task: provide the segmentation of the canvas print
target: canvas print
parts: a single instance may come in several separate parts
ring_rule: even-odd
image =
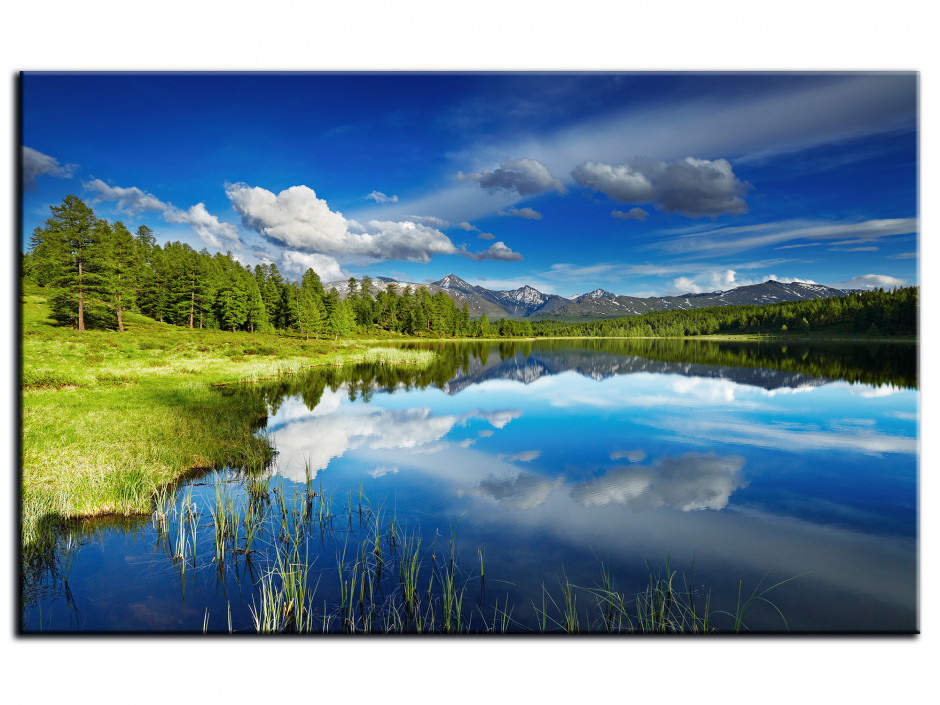
[[[918,633],[918,76],[915,72],[151,73],[24,72],[20,77],[20,305],[19,631],[23,634],[492,634],[690,635]]]

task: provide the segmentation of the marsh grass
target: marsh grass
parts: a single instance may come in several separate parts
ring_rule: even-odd
[[[267,438],[256,432],[266,419],[267,409],[261,398],[225,393],[225,389],[296,374],[307,367],[340,365],[350,362],[373,362],[388,365],[427,365],[435,357],[428,351],[369,348],[349,342],[305,341],[298,336],[183,329],[130,313],[125,316],[126,333],[93,329],[81,333],[53,325],[44,289],[25,283],[22,305],[22,390],[21,543],[24,561],[54,550],[54,525],[70,518],[111,514],[140,515],[150,514],[154,489],[178,481],[194,470],[229,467],[258,470],[270,464],[275,450]]]
[[[477,548],[471,571],[462,570],[457,521],[443,537],[437,533],[427,542],[415,529],[386,518],[385,509],[357,491],[346,498],[363,507],[362,520],[347,531],[349,508],[344,507],[340,531],[333,532],[330,494],[321,487],[315,497],[324,509],[311,509],[309,477],[301,484],[287,483],[279,476],[271,482],[270,501],[251,495],[259,476],[230,469],[224,473],[210,473],[179,491],[170,485],[154,490],[151,521],[159,542],[179,573],[183,600],[196,583],[198,569],[215,562],[216,590],[227,596],[226,580],[236,579],[250,615],[250,624],[233,625],[231,602],[225,603],[226,620],[217,627],[230,633],[246,627],[260,633],[302,632],[461,634],[476,631],[495,634],[532,628],[516,621],[509,592],[487,605],[482,587],[485,570],[483,545]],[[647,582],[627,591],[620,589],[607,566],[601,561],[599,579],[590,586],[576,585],[563,566],[552,589],[542,583],[540,606],[533,604],[537,631],[559,633],[690,634],[746,632],[750,611],[761,605],[775,611],[786,628],[786,620],[769,595],[794,578],[766,585],[763,578],[749,593],[739,584],[737,603],[726,612],[712,611],[711,594],[694,584],[694,559],[690,580],[673,567],[668,557],[659,569],[646,561]],[[96,533],[83,522],[57,534],[58,553],[45,575],[58,581],[66,600],[70,601],[69,576],[82,544]],[[313,570],[318,558],[335,545],[335,602],[315,602],[322,576]],[[467,608],[466,590],[480,581],[480,601],[471,609]],[[211,629],[208,610],[201,626],[205,632]],[[212,521],[200,521],[200,505]]]

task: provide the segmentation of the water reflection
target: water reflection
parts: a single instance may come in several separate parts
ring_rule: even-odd
[[[551,556],[586,584],[599,556],[619,566],[643,556],[693,555],[709,581],[735,595],[737,579],[812,574],[780,602],[790,608],[797,629],[849,629],[862,618],[862,629],[911,628],[916,619],[916,415],[915,362],[896,348],[884,352],[887,367],[868,372],[860,366],[879,352],[841,348],[830,358],[818,350],[789,360],[777,346],[725,346],[709,343],[679,362],[623,354],[621,341],[580,345],[567,341],[514,346],[441,345],[442,355],[432,370],[391,373],[371,366],[324,372],[316,384],[328,390],[305,418],[295,397],[269,420],[283,461],[312,456],[324,482],[357,483],[365,476],[374,482],[367,490],[422,509],[430,521],[459,518],[468,543],[486,544],[488,560],[522,594],[540,590],[532,575],[547,579],[549,568],[532,554]],[[710,359],[737,360],[742,367],[702,364]],[[650,346],[661,359],[676,349]],[[280,470],[297,479],[298,464]],[[858,603],[867,605],[865,617],[857,615]]]
[[[632,510],[641,510],[659,507],[667,507],[683,511],[707,509],[720,510],[726,507],[731,493],[747,484],[741,473],[745,460],[739,456],[723,456],[690,453],[674,458],[661,458],[653,467],[620,467],[612,469],[599,478],[581,484],[572,489],[571,496],[580,505],[587,507],[616,503]]]
[[[733,609],[739,586],[803,576],[773,597],[794,631],[910,631],[917,626],[917,428],[916,353],[913,346],[692,345],[689,341],[548,341],[523,344],[444,344],[430,369],[393,369],[380,365],[328,368],[263,386],[225,389],[254,412],[268,409],[267,433],[278,451],[272,487],[239,496],[244,507],[262,507],[271,532],[257,550],[278,552],[292,543],[283,536],[324,497],[334,498],[341,520],[304,538],[318,599],[332,615],[342,593],[336,575],[337,559],[363,526],[361,513],[395,519],[424,541],[430,566],[440,566],[442,543],[458,526],[455,560],[466,571],[485,551],[487,580],[476,607],[491,605],[485,592],[513,606],[513,629],[535,629],[535,605],[544,586],[556,585],[561,572],[581,588],[597,585],[601,561],[628,595],[647,582],[647,566],[669,556],[680,572],[694,559],[696,583],[712,588],[714,610]],[[232,553],[224,564],[215,560],[213,519],[219,488],[235,479],[224,473],[180,487],[176,504],[198,506],[198,517],[179,511],[165,528],[155,518],[118,527],[93,522],[71,534],[81,538],[74,553],[59,551],[49,565],[24,566],[24,623],[55,629],[200,631],[207,618],[221,632],[230,609],[237,629],[250,629],[264,569],[249,550]],[[751,629],[780,629],[779,615],[769,609],[750,618]],[[237,545],[247,546],[247,521],[236,528]]]

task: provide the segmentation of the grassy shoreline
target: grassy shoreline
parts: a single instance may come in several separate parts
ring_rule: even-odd
[[[266,409],[258,403],[250,404],[230,393],[231,386],[295,374],[306,368],[370,361],[398,365],[428,365],[434,353],[368,346],[357,341],[307,340],[301,337],[182,329],[128,313],[125,334],[112,331],[76,331],[53,326],[43,291],[28,287],[22,296],[21,441],[21,542],[27,556],[39,549],[66,519],[112,514],[130,515],[150,513],[153,492],[197,470],[227,466],[252,468],[264,466],[274,450],[265,438],[256,433],[265,421]]]

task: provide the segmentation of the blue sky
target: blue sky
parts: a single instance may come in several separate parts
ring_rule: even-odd
[[[272,261],[291,279],[311,265],[325,280],[379,275],[424,282],[452,273],[489,288],[508,289],[529,284],[544,292],[573,296],[601,287],[615,293],[642,296],[720,290],[777,277],[856,289],[918,282],[918,79],[914,73],[770,73],[156,74],[26,73],[22,81],[23,242],[67,193],[75,193],[105,218],[153,228],[160,242],[179,240],[210,251],[229,251],[244,264]]]

